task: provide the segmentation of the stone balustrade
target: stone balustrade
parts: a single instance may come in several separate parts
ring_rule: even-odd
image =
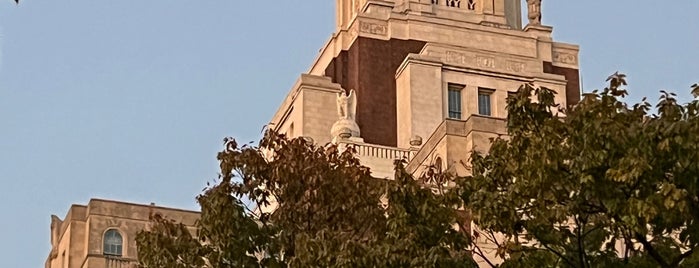
[[[124,258],[113,256],[106,256],[104,257],[105,263],[104,267],[107,268],[137,268],[138,266],[138,261],[137,261],[133,259]]]
[[[404,159],[408,161],[416,154],[416,150],[396,148],[396,147],[383,146],[379,145],[362,143],[347,143],[355,146],[355,150],[357,151],[357,154],[360,158],[365,157],[372,157],[384,159],[389,159],[393,160],[400,159]]]
[[[356,156],[360,161],[362,165],[369,167],[373,176],[379,178],[392,178],[394,175],[394,161],[397,160],[402,159],[408,162],[414,157],[417,151],[417,148],[411,149],[403,149],[394,147],[371,144],[349,140],[339,140],[339,146],[341,147],[353,146],[356,151]]]

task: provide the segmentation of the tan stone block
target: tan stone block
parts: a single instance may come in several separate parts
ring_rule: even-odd
[[[199,216],[198,212],[148,205],[144,205],[97,199],[92,199],[86,206],[78,205],[73,205],[60,225],[52,225],[52,232],[58,231],[57,239],[53,244],[45,265],[46,268],[121,267],[128,267],[136,263],[137,253],[135,238],[138,233],[146,228],[151,213],[158,213],[166,218],[176,220],[192,227]],[[106,256],[103,251],[103,239],[105,232],[111,229],[117,230],[122,239],[122,256]]]

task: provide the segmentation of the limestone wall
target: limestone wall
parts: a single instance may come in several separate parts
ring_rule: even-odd
[[[437,157],[442,159],[445,170],[461,176],[469,175],[469,170],[461,163],[467,163],[471,154],[474,150],[481,152],[487,152],[490,146],[490,139],[505,135],[506,133],[506,125],[504,119],[476,115],[472,115],[465,120],[445,119],[433,132],[406,167],[406,170],[416,176],[420,176],[424,170],[426,166],[432,165]]]
[[[398,130],[397,128],[398,148],[410,148],[410,138],[415,135],[425,138],[427,138],[431,133],[439,124],[445,116],[444,110],[446,90],[442,90],[442,67],[438,60],[427,56],[423,56],[414,54],[410,54],[406,59],[396,75],[397,120]]]
[[[338,118],[336,106],[337,95],[342,89],[339,84],[332,83],[329,77],[303,74],[297,81],[276,113],[269,124],[270,128],[280,133],[285,133],[290,137],[311,137],[318,144],[322,145],[330,142],[332,138],[330,132],[332,125]]]
[[[149,216],[154,213],[159,214],[168,219],[172,219],[192,227],[190,231],[194,231],[194,225],[199,216],[198,212],[175,209],[150,205],[144,205],[97,199],[91,199],[87,206],[76,205],[72,206],[61,226],[52,227],[52,231],[60,230],[59,239],[52,248],[46,263],[46,268],[71,268],[130,267],[138,257],[135,239],[136,235],[147,227],[149,222]],[[112,229],[117,230],[123,239],[122,250],[122,256],[108,257],[103,254],[103,238],[106,231]]]

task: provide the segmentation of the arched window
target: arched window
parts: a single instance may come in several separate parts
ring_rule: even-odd
[[[118,230],[114,229],[109,229],[111,230],[106,231],[103,238],[103,254],[113,256],[122,256],[123,239],[121,235]]]

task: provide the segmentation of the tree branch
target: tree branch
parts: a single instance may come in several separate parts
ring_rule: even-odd
[[[546,244],[545,243],[541,243],[545,248],[556,255],[561,259],[565,261],[566,263],[572,267],[576,267],[575,263],[570,260],[564,256],[559,252],[555,250]]]
[[[492,238],[491,240],[499,249],[501,246],[499,242],[498,242],[494,232],[491,230],[489,230],[489,235],[491,235],[487,238]]]
[[[477,249],[477,253],[474,249],[474,253],[475,253],[479,256],[489,265],[493,268],[497,267],[485,256],[483,252],[478,245],[474,242],[473,244],[475,249]]]
[[[636,239],[641,243],[648,252],[651,257],[663,267],[669,267],[669,265],[655,249],[650,243],[644,236],[636,232],[635,235]]]
[[[682,254],[675,259],[670,265],[672,267],[676,267],[686,258],[690,256],[695,252],[693,251],[697,248],[692,248],[692,249]]]
[[[575,217],[577,237],[578,243],[578,254],[580,259],[581,267],[587,267],[587,263],[586,259],[585,252],[583,237],[583,230],[584,226],[581,226],[581,222],[579,221],[578,217]]]
[[[599,225],[597,226],[596,226],[586,231],[581,235],[584,237],[585,237],[591,233],[592,232],[602,228],[602,227],[603,226]]]

